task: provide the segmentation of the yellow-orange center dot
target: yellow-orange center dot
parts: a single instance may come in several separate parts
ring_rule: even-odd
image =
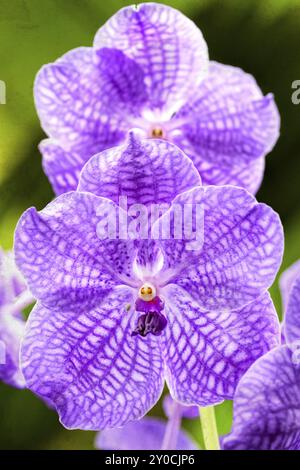
[[[151,137],[154,138],[162,138],[164,137],[164,133],[162,128],[160,127],[154,127],[151,131]]]
[[[139,290],[139,292],[138,294],[141,299],[145,301],[149,301],[153,300],[156,296],[156,288],[150,283],[144,283]]]

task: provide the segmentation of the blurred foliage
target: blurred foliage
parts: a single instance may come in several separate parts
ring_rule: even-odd
[[[7,104],[0,106],[0,244],[6,248],[12,247],[14,227],[21,213],[32,204],[41,209],[54,196],[41,167],[41,159],[36,146],[43,136],[34,107],[32,89],[34,78],[41,65],[54,60],[69,49],[83,45],[91,45],[96,29],[120,8],[131,3],[118,0],[107,2],[99,0],[0,0],[0,79],[5,81],[7,89]],[[286,239],[286,250],[283,265],[284,269],[300,257],[300,185],[299,181],[300,107],[291,103],[291,83],[300,77],[299,45],[300,41],[300,0],[171,0],[164,3],[180,9],[194,20],[202,30],[209,46],[210,56],[214,60],[239,66],[254,75],[264,91],[274,93],[282,118],[281,137],[275,149],[268,158],[265,178],[258,197],[279,212],[285,227]],[[27,449],[93,449],[94,433],[78,431],[67,431],[58,422],[57,415],[28,391],[19,391],[0,384],[0,448]],[[231,402],[217,406],[217,417],[219,432],[224,434],[230,431],[232,411]],[[198,420],[183,423],[201,444],[200,426]],[[275,283],[271,293],[281,316],[281,304],[278,288]],[[151,414],[162,414],[160,405],[153,410]]]

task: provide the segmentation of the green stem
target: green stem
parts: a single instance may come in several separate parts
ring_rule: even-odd
[[[219,438],[217,429],[215,415],[214,406],[209,406],[207,407],[199,407],[200,418],[201,422],[203,437],[206,450],[220,450]]]

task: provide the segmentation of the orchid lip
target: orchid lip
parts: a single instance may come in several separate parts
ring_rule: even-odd
[[[157,312],[148,312],[148,313],[141,315],[138,320],[137,325],[133,332],[132,331],[131,336],[135,336],[139,335],[143,337],[147,336],[148,334],[152,334],[155,336],[159,336],[165,328],[167,324],[167,320],[161,313]]]
[[[135,306],[135,310],[138,312],[147,313],[152,312],[156,312],[160,313],[164,308],[164,302],[159,296],[155,296],[151,301],[147,301],[141,298],[140,297],[136,299]]]
[[[144,337],[151,333],[156,336],[159,336],[165,328],[167,324],[167,320],[163,314],[161,313],[164,308],[164,301],[159,298],[161,297],[155,296],[151,301],[147,301],[139,297],[135,303],[135,308],[137,312],[142,312],[143,314],[138,318],[136,327],[133,331],[131,335],[134,336],[139,335]]]

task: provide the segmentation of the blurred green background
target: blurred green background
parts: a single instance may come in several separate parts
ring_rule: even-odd
[[[41,208],[54,196],[41,167],[41,158],[36,146],[43,136],[33,105],[32,86],[35,75],[43,64],[54,60],[71,48],[91,45],[96,29],[120,8],[131,3],[118,0],[42,0],[0,0],[0,77],[7,85],[7,103],[0,106],[0,244],[7,249],[12,246],[14,227],[21,213],[31,205]],[[264,92],[273,92],[281,114],[282,122],[281,137],[275,149],[268,158],[264,183],[258,195],[258,199],[267,203],[279,212],[285,227],[286,247],[283,269],[300,257],[300,106],[293,105],[291,99],[293,81],[300,78],[300,0],[172,0],[163,2],[179,9],[194,20],[201,29],[208,43],[211,58],[226,63],[239,66],[254,75]],[[0,383],[0,449],[93,449],[94,432],[66,431],[58,422],[57,415],[29,392],[15,390]],[[231,402],[217,407],[218,428],[221,434],[229,432],[231,423]],[[184,424],[201,443],[200,427],[197,421]],[[272,289],[272,294],[280,316],[282,307],[276,282]],[[151,413],[158,416],[162,411],[159,404]]]

